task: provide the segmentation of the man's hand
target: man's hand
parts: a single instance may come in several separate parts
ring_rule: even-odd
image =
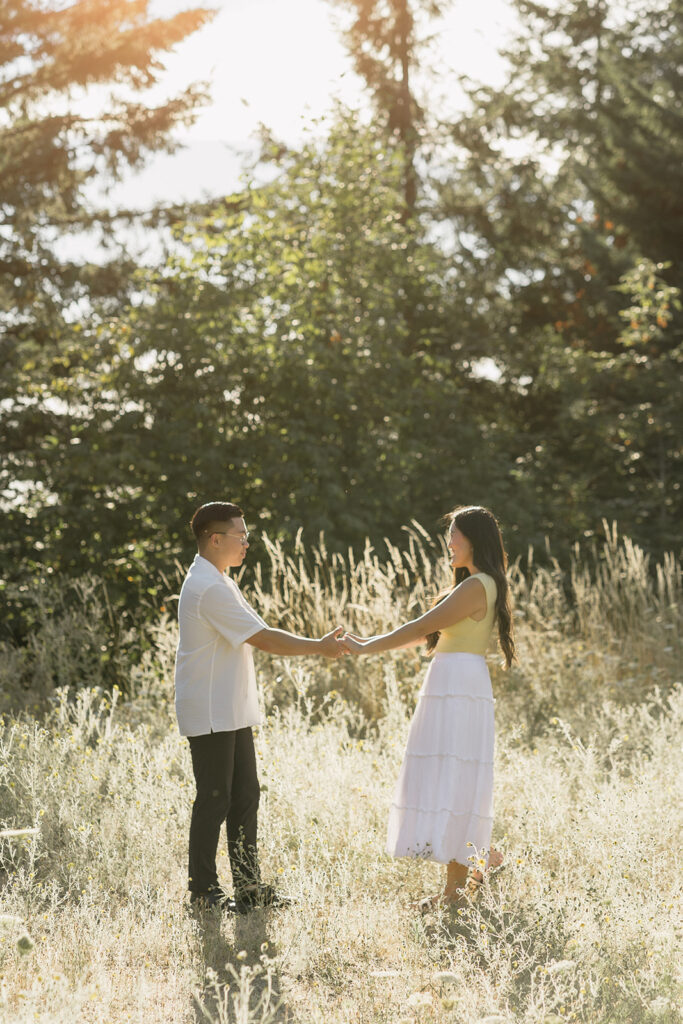
[[[339,657],[346,652],[338,638],[344,631],[343,626],[338,626],[317,641],[319,648],[318,652],[321,656],[334,659]]]

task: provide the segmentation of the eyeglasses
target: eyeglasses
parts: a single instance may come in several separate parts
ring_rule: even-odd
[[[235,534],[230,532],[224,531],[211,531],[210,536],[217,534],[229,536],[233,537],[242,541],[242,543],[247,543],[250,535],[249,530],[239,534]]]

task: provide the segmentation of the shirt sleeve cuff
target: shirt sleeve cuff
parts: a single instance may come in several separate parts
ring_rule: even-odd
[[[263,629],[268,628],[265,623],[253,622],[244,628],[242,632],[235,637],[235,642],[234,646],[238,646],[246,642],[251,637]]]

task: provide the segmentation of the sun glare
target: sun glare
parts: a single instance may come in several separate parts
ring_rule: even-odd
[[[335,99],[361,107],[366,101],[363,85],[353,71],[341,37],[344,13],[326,0],[219,0],[217,16],[209,25],[182,44],[168,62],[167,87],[176,89],[200,77],[210,81],[213,101],[187,135],[192,139],[244,142],[261,122],[285,139],[292,141],[300,135],[303,121],[323,115]],[[514,20],[507,0],[481,0],[477,4],[457,5],[429,29],[435,36],[426,60],[437,73],[436,89],[456,108],[461,96],[456,77],[463,74],[495,84],[501,77],[503,64],[496,51]],[[157,0],[158,13],[170,13],[167,0]],[[174,1],[173,10],[188,6]]]
[[[361,109],[368,106],[367,92],[352,67],[341,36],[345,11],[326,0],[216,0],[216,18],[165,57],[166,70],[157,89],[147,95],[148,103],[179,92],[193,82],[208,81],[211,99],[192,126],[177,134],[184,145],[174,156],[157,156],[144,171],[129,177],[116,191],[125,192],[127,201],[145,202],[151,197],[181,199],[238,188],[242,152],[254,150],[256,131],[264,124],[275,136],[293,145],[300,141],[306,127],[329,111],[335,100]],[[496,85],[502,80],[503,62],[497,53],[514,21],[509,0],[481,0],[476,4],[456,4],[441,20],[426,27],[434,37],[423,61],[431,74],[413,80],[422,101],[446,116],[462,107],[463,95],[458,76],[464,75]],[[161,18],[190,7],[193,0],[154,0],[150,10]]]

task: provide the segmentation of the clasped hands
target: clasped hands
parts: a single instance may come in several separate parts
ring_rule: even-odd
[[[364,639],[354,634],[344,631],[343,626],[337,626],[318,641],[321,647],[320,654],[325,657],[334,659],[346,655],[362,653],[364,648]]]

